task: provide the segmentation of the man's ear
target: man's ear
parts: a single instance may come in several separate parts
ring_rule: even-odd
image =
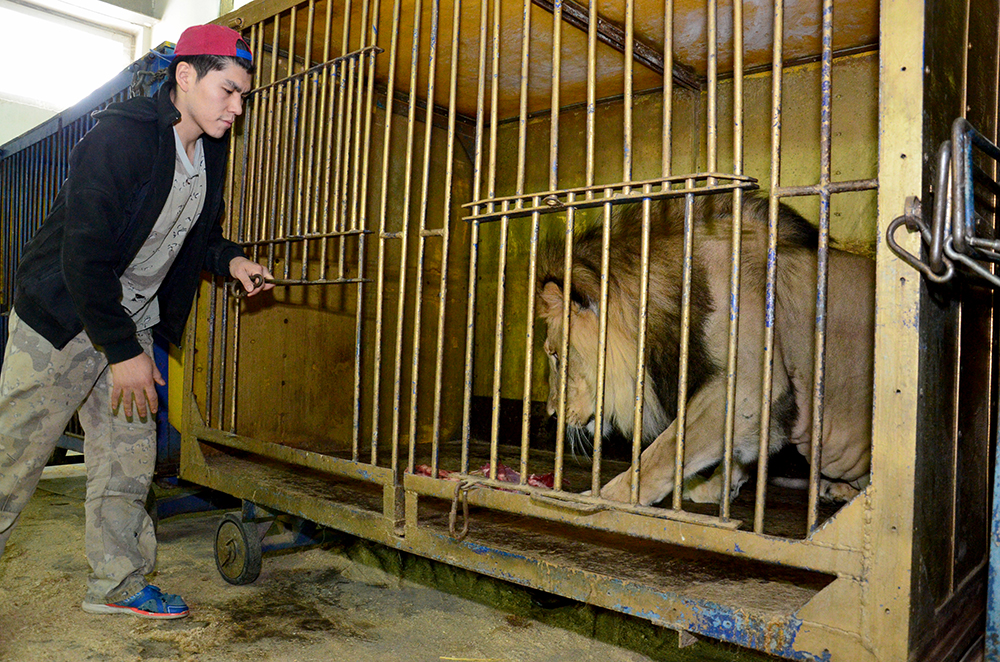
[[[176,87],[187,93],[197,80],[197,70],[188,62],[181,62],[177,64],[175,72]]]

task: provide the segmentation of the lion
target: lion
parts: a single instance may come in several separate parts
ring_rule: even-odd
[[[725,423],[733,203],[731,195],[698,196],[693,205],[693,242],[683,497],[699,502],[718,502],[722,497],[721,464],[709,480],[693,480],[722,461]],[[871,434],[874,324],[874,262],[869,258],[830,247],[829,254],[824,415],[821,452],[822,498],[847,500],[869,483]],[[651,201],[646,359],[639,496],[639,505],[657,504],[673,491],[674,485],[684,227],[684,200]],[[818,231],[787,205],[779,204],[769,454],[791,443],[808,459],[811,446]],[[768,199],[747,195],[742,204],[741,273],[738,320],[735,420],[731,497],[735,498],[759,455],[769,206]],[[640,288],[641,204],[622,205],[611,217],[608,284],[607,344],[603,434],[616,429],[629,439],[633,437]],[[569,429],[593,429],[600,315],[602,228],[600,224],[581,233],[574,242],[570,297],[568,371],[565,422]],[[549,415],[556,413],[563,328],[564,249],[561,242],[543,246],[539,260],[537,315],[548,324],[544,348],[549,358]],[[630,471],[624,471],[601,488],[601,497],[624,502],[630,499]]]

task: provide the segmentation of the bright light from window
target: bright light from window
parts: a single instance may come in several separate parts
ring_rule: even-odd
[[[0,61],[5,63],[0,69],[0,95],[35,100],[55,110],[65,109],[81,99],[112,78],[134,60],[135,37],[61,15],[48,13],[3,1],[0,5],[0,21],[4,35],[0,42]]]

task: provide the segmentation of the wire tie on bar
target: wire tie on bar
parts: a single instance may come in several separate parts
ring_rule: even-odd
[[[467,535],[469,530],[469,514],[468,493],[471,489],[475,489],[477,485],[468,481],[463,480],[456,485],[449,515],[449,533],[457,542],[461,542]],[[463,526],[462,531],[456,532],[456,527],[458,510],[458,506],[460,499],[462,503],[463,515]]]

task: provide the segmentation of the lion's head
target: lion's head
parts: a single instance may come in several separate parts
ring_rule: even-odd
[[[562,286],[553,281],[546,281],[538,293],[537,314],[547,324],[547,334],[543,345],[549,361],[547,410],[550,415],[555,415],[559,404],[561,364],[565,359],[567,378],[565,424],[572,430],[586,429],[592,434],[594,430],[598,371],[599,331],[600,317],[597,307],[585,299],[570,298],[569,307],[569,343],[565,358],[562,353],[565,303]],[[636,343],[633,332],[628,331],[629,322],[616,312],[614,303],[609,306],[602,434],[607,436],[614,429],[631,438],[634,428],[634,418],[636,363]],[[643,416],[643,441],[649,443],[671,422],[653,388],[653,381],[647,370]]]

